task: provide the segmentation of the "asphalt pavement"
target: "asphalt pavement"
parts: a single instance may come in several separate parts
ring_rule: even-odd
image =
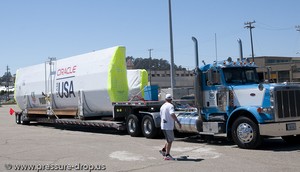
[[[186,159],[182,159],[179,161],[167,161],[163,160],[162,155],[157,151],[164,146],[164,141],[162,138],[154,139],[147,139],[143,137],[131,137],[124,132],[117,131],[112,129],[104,129],[85,127],[32,123],[29,125],[16,125],[14,116],[9,114],[9,109],[19,110],[16,105],[3,105],[0,108],[0,171],[81,171],[111,171],[115,172],[122,171],[173,171],[189,171],[218,172],[222,171],[227,172],[256,172],[265,171],[276,172],[289,171],[291,172],[300,171],[300,145],[291,146],[287,144],[279,138],[266,139],[262,147],[256,150],[249,150],[241,149],[225,139],[217,139],[207,142],[200,138],[191,136],[187,137],[183,136],[177,137],[173,145],[171,154],[175,157],[186,156],[190,156]]]

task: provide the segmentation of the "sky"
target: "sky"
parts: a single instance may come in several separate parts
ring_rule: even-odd
[[[152,58],[163,59],[170,61],[170,42],[168,0],[0,0],[0,77],[5,73],[7,65],[11,73],[15,74],[18,68],[44,63],[50,56],[59,59],[120,45],[126,46],[126,56],[149,58],[149,49],[153,49],[151,53]],[[232,57],[235,61],[239,56],[238,38],[242,39],[244,57],[251,57],[250,31],[245,27],[245,22],[255,21],[253,31],[254,56],[277,56],[300,57],[300,34],[295,27],[300,25],[300,0],[171,0],[174,55],[174,63],[192,70],[195,66],[194,53],[194,44],[191,37],[195,36],[198,40],[200,64],[203,59],[207,63],[211,63],[216,60],[222,60]]]

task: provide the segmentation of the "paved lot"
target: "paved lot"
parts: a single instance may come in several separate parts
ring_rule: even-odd
[[[21,170],[24,171],[38,171],[38,169],[49,169],[46,171],[101,171],[99,170],[92,170],[92,166],[104,169],[107,171],[213,171],[228,171],[232,172],[239,171],[253,172],[264,171],[276,172],[287,171],[295,172],[300,170],[300,146],[290,146],[278,138],[270,139],[266,140],[264,146],[258,150],[245,150],[237,148],[237,146],[223,140],[216,140],[209,144],[199,139],[177,138],[173,146],[172,152],[173,156],[189,155],[189,159],[185,161],[164,161],[158,151],[165,142],[161,139],[134,138],[124,133],[110,130],[103,130],[80,127],[67,127],[59,125],[39,124],[32,124],[28,126],[18,125],[14,122],[15,118],[8,113],[10,107],[17,109],[16,105],[5,105],[0,108],[0,171],[22,171],[20,170],[13,170],[23,165],[33,165],[34,170]]]

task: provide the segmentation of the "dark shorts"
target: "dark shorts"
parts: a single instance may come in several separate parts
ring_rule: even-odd
[[[162,130],[163,133],[167,142],[169,143],[174,141],[174,131],[172,130]]]

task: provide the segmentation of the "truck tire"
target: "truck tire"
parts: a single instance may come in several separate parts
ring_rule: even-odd
[[[135,115],[132,114],[128,116],[126,122],[127,131],[130,136],[135,137],[141,136],[141,129],[140,122],[139,118]]]
[[[15,120],[16,124],[21,124],[21,113],[15,113]]]
[[[293,145],[300,144],[300,135],[295,135],[297,136],[282,136],[282,139],[289,144]]]
[[[231,133],[232,131],[232,137],[234,141],[240,148],[247,149],[254,149],[261,145],[262,141],[262,137],[260,135],[258,125],[250,119],[246,117],[238,117],[234,122],[232,126]]]
[[[153,138],[157,137],[159,131],[158,128],[155,127],[154,121],[152,117],[148,115],[145,115],[142,120],[142,131],[143,135],[147,138]]]
[[[22,114],[24,113],[20,114],[20,124],[25,125],[29,125],[30,123],[31,122],[27,119],[26,119],[24,114]]]

